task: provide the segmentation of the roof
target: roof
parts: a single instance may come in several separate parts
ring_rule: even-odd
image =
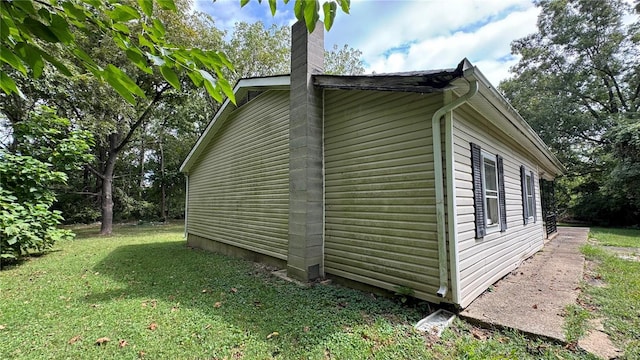
[[[479,84],[479,92],[469,100],[468,104],[485,117],[508,136],[534,154],[545,170],[542,175],[549,180],[564,172],[565,168],[535,132],[499,92],[493,87],[482,73],[465,58],[455,68],[436,70],[364,75],[313,75],[314,85],[320,88],[331,89],[393,91],[429,93],[451,90],[459,96],[467,92],[470,80],[477,80]],[[181,166],[180,171],[187,173],[227,117],[238,107],[227,99],[223,104],[205,130]],[[276,76],[241,79],[233,89],[237,99],[243,99],[250,91],[261,90],[288,90],[290,86],[290,75],[280,75]]]

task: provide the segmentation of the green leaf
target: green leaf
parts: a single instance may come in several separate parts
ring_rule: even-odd
[[[21,43],[15,46],[16,53],[31,69],[33,77],[37,79],[41,76],[44,67],[44,63],[42,59],[41,53],[42,51],[36,47],[26,43]]]
[[[344,13],[349,14],[350,8],[350,0],[339,0],[341,8]]]
[[[203,80],[204,80],[198,71],[190,71],[189,70],[188,75],[192,81],[195,86],[200,87],[203,85]]]
[[[233,104],[236,104],[235,98],[235,94],[233,93],[233,89],[225,78],[218,78],[218,84],[220,88]]]
[[[32,15],[36,15],[36,11],[33,5],[33,1],[14,1],[12,2],[15,7],[19,8],[24,11],[24,12]]]
[[[139,41],[140,46],[144,46],[148,48],[153,51],[155,50],[155,45],[144,36],[142,35],[140,35],[138,39]]]
[[[250,1],[251,0],[240,0],[240,4],[242,8],[243,7],[247,5]]]
[[[119,4],[115,3],[114,6],[114,10],[107,13],[112,20],[116,22],[124,22],[140,18],[140,15],[136,9],[130,6],[126,5]]]
[[[18,56],[15,55],[12,50],[3,46],[0,46],[0,60],[10,65],[14,68],[19,71],[26,76],[27,74],[27,70]]]
[[[300,20],[304,20],[304,14],[305,4],[304,0],[295,0],[294,7],[294,13],[297,19]]]
[[[160,20],[156,19],[154,19],[153,22],[153,29],[154,29],[158,32],[154,34],[155,36],[159,38],[163,38],[165,34],[165,28],[163,24]]]
[[[74,3],[69,1],[66,1],[62,3],[62,7],[64,10],[65,14],[66,14],[70,17],[80,21],[84,21],[86,19],[86,15],[83,9],[79,7],[77,7]]]
[[[108,83],[126,99],[131,103],[135,105],[135,100],[132,95],[134,94],[142,98],[146,98],[145,94],[138,86],[128,75],[118,68],[111,64],[109,64],[106,68],[104,72],[105,77]]]
[[[67,22],[64,18],[57,14],[52,14],[51,17],[50,29],[62,43],[67,44],[71,43],[74,39],[73,35],[69,29],[69,26]]]
[[[269,4],[272,16],[275,16],[276,12],[276,0],[269,0]]]
[[[142,10],[144,14],[148,16],[148,17],[152,17],[153,11],[153,0],[137,0],[138,4]]]
[[[124,34],[130,34],[130,30],[125,24],[119,23],[115,23],[111,26],[116,30],[119,31]]]
[[[2,71],[0,71],[0,88],[7,94],[15,93],[19,93],[19,91],[16,85],[15,81]]]
[[[209,81],[205,79],[204,82],[205,88],[209,94],[211,96],[218,102],[222,102],[222,97],[220,93]]]
[[[158,0],[158,3],[162,9],[174,11],[178,10],[177,9],[173,0]]]
[[[156,66],[162,66],[165,64],[165,60],[162,57],[154,55],[148,52],[145,53],[145,54],[148,59]]]
[[[304,15],[306,26],[310,34],[314,31],[316,23],[319,18],[318,12],[319,8],[319,0],[310,0],[312,1],[305,2]]]
[[[52,56],[45,52],[41,52],[40,55],[60,71],[63,75],[68,76],[72,76],[71,72],[66,66],[56,59],[52,57]]]
[[[160,67],[160,71],[163,76],[175,89],[180,90],[181,88],[179,79],[175,72],[168,66],[164,65]]]
[[[325,28],[328,32],[330,30],[333,24],[336,15],[337,5],[335,2],[331,1],[332,2],[327,2],[323,4],[324,20]]]
[[[44,41],[52,43],[56,43],[60,41],[57,37],[49,28],[49,27],[45,25],[39,21],[33,18],[29,17],[24,20],[23,23],[30,33],[36,37]]]
[[[140,51],[136,48],[130,48],[126,50],[126,54],[130,61],[140,69],[146,73],[150,74],[154,74],[153,73],[152,69],[147,66],[146,60],[145,58]]]

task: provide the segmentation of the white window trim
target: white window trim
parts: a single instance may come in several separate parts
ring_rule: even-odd
[[[535,191],[531,191],[534,189],[529,189],[529,183],[527,183],[527,178],[530,178],[532,188],[535,187],[534,178],[532,172],[525,165],[525,186],[526,192],[525,196],[527,200],[526,204],[523,206],[527,206],[528,220],[535,222],[535,217],[534,215],[536,210],[535,205],[535,196],[534,198]],[[529,206],[529,200],[530,196],[532,198],[531,209]]]
[[[498,232],[501,230],[500,221],[500,195],[498,182],[499,182],[498,174],[497,157],[495,154],[492,154],[485,151],[481,151],[481,176],[483,188],[482,195],[484,207],[485,221],[485,231],[487,235],[491,233]],[[484,162],[486,158],[493,161],[495,172],[496,185],[498,189],[496,189],[496,197],[498,205],[497,208],[497,217],[498,221],[490,225],[488,223],[488,212],[489,207],[487,201],[487,193],[486,178]]]

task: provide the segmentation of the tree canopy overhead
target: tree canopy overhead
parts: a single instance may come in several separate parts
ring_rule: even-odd
[[[77,31],[87,33],[97,31],[114,41],[130,62],[146,73],[152,74],[155,67],[170,85],[179,90],[181,86],[177,73],[185,72],[197,87],[204,86],[209,94],[219,102],[225,96],[233,100],[232,89],[224,75],[224,69],[233,70],[233,65],[222,52],[215,49],[209,50],[183,46],[168,39],[165,24],[157,17],[160,13],[168,11],[184,14],[188,12],[190,5],[188,1],[176,2],[172,0],[132,0],[124,1],[80,0],[55,0],[15,1],[1,0],[0,5],[0,62],[10,66],[25,76],[37,79],[41,76],[45,63],[55,66],[59,72],[71,77],[73,69],[69,68],[68,59],[73,59],[80,71],[89,72],[98,79],[105,81],[130,103],[135,104],[138,99],[146,99],[145,93],[131,77],[119,67],[111,63],[104,66],[95,63],[91,56],[84,51],[77,41]],[[329,0],[322,3],[318,0],[295,0],[294,11],[297,18],[306,22],[309,31],[313,31],[321,10],[324,14],[326,30],[331,28],[339,6],[345,14],[349,12],[350,0]],[[20,92],[14,76],[0,69],[0,88],[7,94]],[[61,48],[60,56],[50,54],[42,44],[53,44]],[[276,13],[276,0],[268,0],[272,14]],[[250,0],[239,0],[243,7]]]
[[[607,223],[637,223],[640,209],[640,187],[620,184],[640,184],[640,172],[635,157],[619,157],[622,148],[626,152],[638,152],[637,136],[632,135],[640,119],[640,22],[629,4],[620,0],[542,0],[536,4],[542,9],[538,21],[538,32],[512,43],[512,52],[522,58],[511,71],[516,75],[499,86],[514,106],[559,156],[569,170],[562,187],[564,194],[560,199],[565,207],[578,219]]]

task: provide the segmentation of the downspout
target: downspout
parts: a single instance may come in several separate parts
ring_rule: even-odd
[[[188,239],[188,209],[189,189],[189,178],[188,174],[185,174],[186,185],[185,198],[185,206],[184,233],[184,237]]]
[[[478,85],[477,81],[474,77],[469,83],[469,88],[468,92],[450,103],[446,104],[435,112],[432,118],[432,134],[433,144],[434,166],[436,205],[436,225],[438,245],[440,287],[437,292],[437,296],[443,298],[446,296],[448,289],[448,276],[445,217],[444,187],[443,184],[444,180],[442,158],[441,132],[440,119],[447,113],[458,107],[466,102],[478,92]]]

